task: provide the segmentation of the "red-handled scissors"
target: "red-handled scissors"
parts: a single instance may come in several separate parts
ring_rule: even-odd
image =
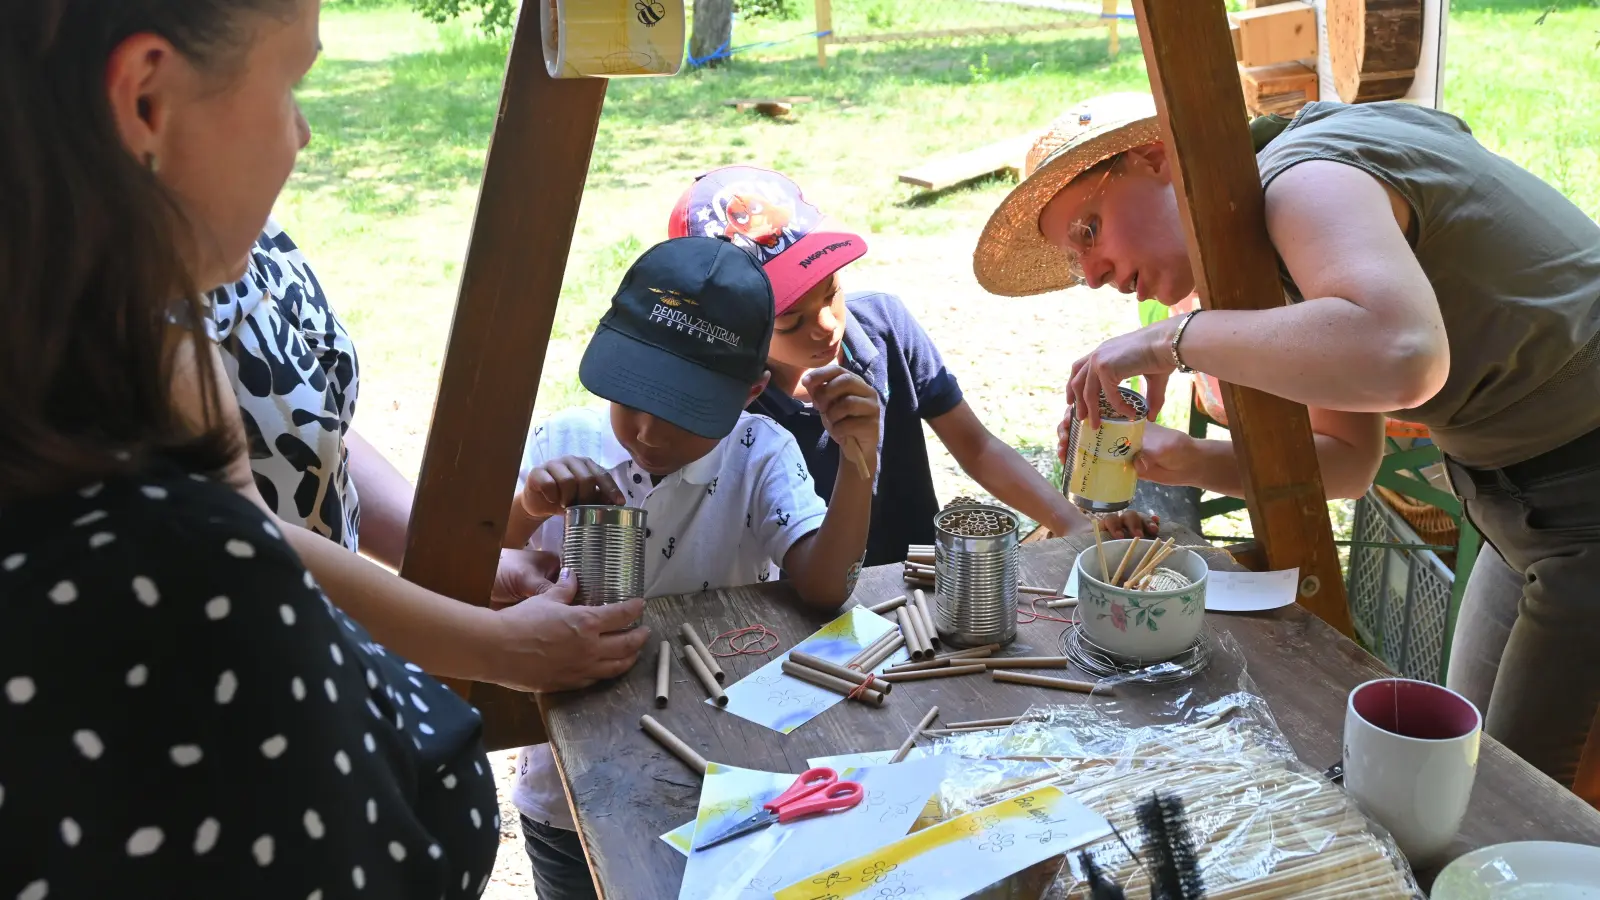
[[[696,850],[706,849],[776,823],[788,824],[798,819],[820,814],[843,811],[856,807],[865,795],[862,787],[858,782],[840,780],[832,768],[820,767],[810,769],[800,775],[790,788],[773,800],[764,804],[762,810],[699,845]]]

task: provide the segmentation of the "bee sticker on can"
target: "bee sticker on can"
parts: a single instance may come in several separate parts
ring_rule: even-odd
[[[1130,506],[1137,482],[1133,459],[1141,447],[1148,407],[1143,397],[1127,387],[1119,387],[1122,398],[1137,411],[1137,416],[1130,420],[1118,413],[1102,395],[1100,399],[1101,426],[1091,429],[1072,412],[1063,489],[1080,508],[1093,513],[1115,512]]]

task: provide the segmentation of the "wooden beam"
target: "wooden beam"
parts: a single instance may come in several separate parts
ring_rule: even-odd
[[[412,513],[401,576],[422,586],[465,602],[487,605],[572,238],[606,88],[603,79],[555,80],[546,73],[537,4],[524,4],[512,42],[495,130],[492,135]],[[469,696],[484,714],[486,742],[492,749],[543,741],[543,727],[533,697],[490,685],[473,685]]]
[[[1266,309],[1285,302],[1275,254],[1265,227],[1264,198],[1247,125],[1223,0],[1134,0],[1137,23],[1165,141],[1173,167],[1174,184],[1199,297],[1206,309]],[[1238,458],[1253,529],[1272,570],[1299,567],[1302,579],[1300,602],[1339,631],[1350,635],[1352,627],[1307,413],[1303,406],[1263,392],[1223,383],[1224,401]]]
[[[817,35],[817,54],[819,68],[825,68],[828,60],[827,44],[833,40],[832,31],[831,0],[814,0],[814,7]]]

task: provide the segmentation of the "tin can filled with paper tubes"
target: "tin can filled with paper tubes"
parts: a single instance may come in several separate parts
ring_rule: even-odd
[[[1119,387],[1122,399],[1138,413],[1132,420],[1114,409],[1102,394],[1100,401],[1101,425],[1091,429],[1085,421],[1079,421],[1075,407],[1069,414],[1068,439],[1064,462],[1062,489],[1076,505],[1090,513],[1116,512],[1129,507],[1138,481],[1132,461],[1142,446],[1148,405],[1140,394],[1126,387]]]
[[[996,506],[972,505],[948,508],[935,515],[935,586],[938,594],[934,625],[940,638],[957,647],[970,647],[992,643],[1007,645],[1015,639],[1020,554],[1019,521],[1015,514]]]

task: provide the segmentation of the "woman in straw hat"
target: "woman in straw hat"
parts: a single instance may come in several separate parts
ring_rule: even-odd
[[[1487,729],[1552,777],[1572,785],[1600,700],[1600,394],[1600,228],[1555,189],[1476,142],[1464,122],[1409,103],[1311,103],[1291,121],[1274,117],[1252,124],[1268,223],[1289,303],[1258,311],[1198,310],[1107,340],[1072,367],[1067,400],[1095,425],[1099,404],[1084,401],[1136,374],[1150,379],[1152,413],[1159,409],[1170,373],[1196,371],[1308,405],[1324,482],[1332,497],[1359,497],[1371,482],[1381,457],[1385,413],[1428,426],[1470,517],[1488,539],[1470,578],[1451,657],[1449,683],[1487,711]],[[1150,96],[1123,94],[1089,100],[1060,119],[1031,151],[1025,178],[992,216],[975,251],[975,273],[986,290],[1006,296],[1031,295],[1085,283],[1176,306],[1196,290],[1166,150]],[[1242,485],[1230,442],[1200,440],[1151,424],[1139,462],[1141,477],[1240,496]]]

